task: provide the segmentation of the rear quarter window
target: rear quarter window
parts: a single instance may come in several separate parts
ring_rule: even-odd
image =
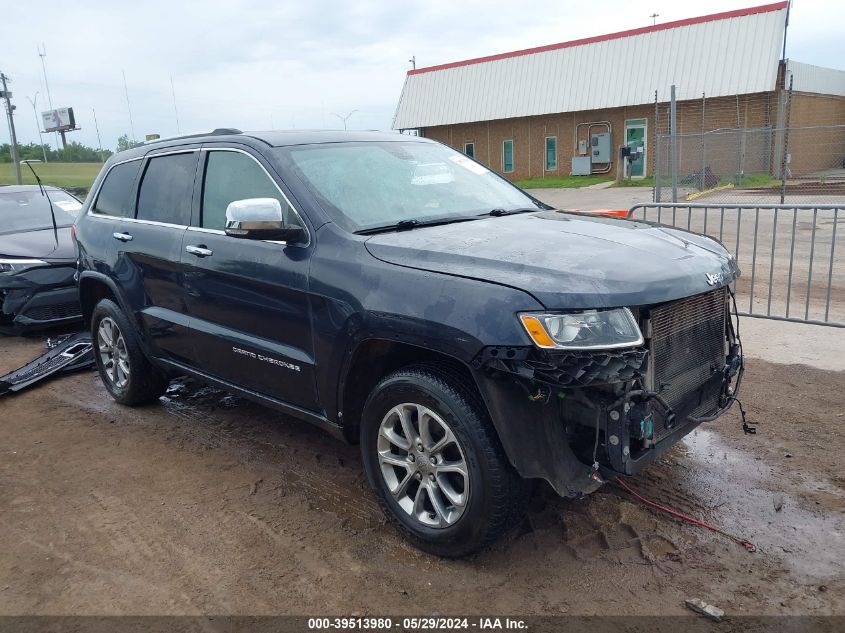
[[[196,170],[197,152],[190,152],[171,154],[150,158],[141,181],[138,198],[137,219],[188,226],[190,222],[192,197]]]
[[[98,193],[95,201],[91,209],[92,213],[121,217],[127,217],[132,214],[131,195],[134,183],[141,165],[141,159],[116,165],[108,172]]]

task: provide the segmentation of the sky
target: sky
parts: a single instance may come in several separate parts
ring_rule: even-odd
[[[73,107],[79,131],[68,134],[68,139],[113,150],[122,133],[141,140],[150,132],[165,136],[228,127],[252,130],[303,128],[342,128],[346,116],[348,129],[389,129],[412,55],[421,67],[651,25],[650,13],[659,13],[658,23],[762,4],[767,1],[711,0],[706,3],[685,3],[674,0],[637,0],[500,2],[493,0],[429,0],[422,2],[355,0],[335,3],[321,0],[268,2],[241,0],[186,2],[153,0],[104,2],[41,0],[5,11],[0,26],[0,69],[11,78],[18,141],[24,144],[38,140],[35,114],[29,100],[37,97],[37,112],[49,109],[38,49],[42,44],[53,107]],[[845,43],[842,38],[845,4],[842,0],[794,0],[787,39],[787,57],[802,62],[845,69]],[[6,122],[0,123],[0,142],[9,142]],[[55,143],[52,135],[44,135],[45,142]]]

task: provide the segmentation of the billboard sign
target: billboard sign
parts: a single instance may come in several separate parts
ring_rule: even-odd
[[[72,130],[76,128],[73,108],[59,108],[53,110],[42,112],[42,120],[45,132],[62,131]]]

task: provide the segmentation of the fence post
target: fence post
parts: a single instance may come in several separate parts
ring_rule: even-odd
[[[705,93],[702,93],[702,101],[701,108],[702,106],[701,121],[700,151],[701,157],[701,169],[699,190],[703,192],[706,188],[706,179],[705,175],[706,171],[705,125]]]
[[[781,164],[781,182],[780,203],[783,204],[785,199],[786,189],[787,168],[789,133],[791,121],[791,105],[793,86],[793,81],[794,75],[790,75],[789,89],[787,94],[786,117],[783,134],[784,135],[782,159]]]
[[[676,87],[673,83],[671,87],[670,98],[670,165],[672,188],[672,202],[677,204],[678,166],[677,128],[676,93]]]
[[[653,157],[653,202],[661,202],[660,165],[660,138],[659,115],[658,90],[655,90],[655,99],[654,134],[654,146],[652,150]]]

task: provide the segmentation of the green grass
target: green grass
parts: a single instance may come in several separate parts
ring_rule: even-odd
[[[517,181],[514,183],[521,188],[527,189],[532,188],[579,188],[613,180],[613,178],[607,175],[591,175],[589,176],[572,176],[541,178],[537,178]]]
[[[732,176],[724,176],[719,181],[718,185],[734,184],[738,187],[743,188],[764,188],[779,185],[781,181],[772,177],[767,173],[749,173],[743,175],[738,182],[736,178]]]
[[[64,188],[73,187],[88,190],[102,167],[102,163],[35,163],[33,167],[45,185],[51,185]],[[13,163],[0,163],[0,185],[15,184],[15,172]],[[21,169],[24,184],[37,184],[30,169],[24,164]]]
[[[614,183],[614,187],[654,187],[654,177],[644,177],[646,178],[634,179],[624,179],[618,182]]]

